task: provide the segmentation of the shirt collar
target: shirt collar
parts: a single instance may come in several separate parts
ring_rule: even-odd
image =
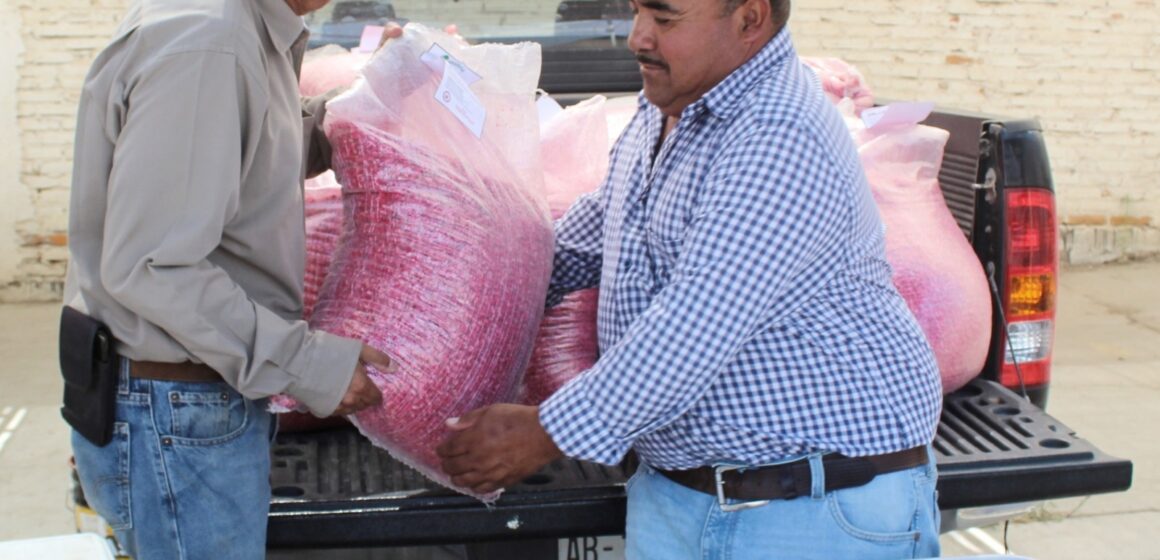
[[[279,52],[287,52],[307,31],[303,18],[295,14],[284,0],[258,0],[259,11],[272,42]]]
[[[757,83],[768,76],[775,68],[782,65],[789,59],[796,59],[796,54],[787,25],[755,55],[730,74],[699,99],[686,108],[683,114],[693,115],[705,110],[719,117],[727,118],[739,109],[744,96]]]

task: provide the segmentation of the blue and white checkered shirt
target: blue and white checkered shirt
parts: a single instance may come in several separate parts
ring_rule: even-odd
[[[639,109],[613,149],[609,175],[599,191],[579,200],[557,225],[557,247],[549,303],[574,290],[599,285],[599,362],[540,406],[540,422],[567,456],[614,465],[632,447],[644,461],[658,468],[683,469],[716,464],[761,465],[816,451],[833,451],[852,456],[883,454],[926,444],[933,439],[942,400],[937,364],[920,328],[891,282],[891,270],[885,259],[883,227],[847,129],[793,49],[788,31],[782,31],[764,49],[685,110],[653,159],[664,118],[642,95]]]

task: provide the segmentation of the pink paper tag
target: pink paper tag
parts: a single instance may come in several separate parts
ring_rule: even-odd
[[[862,119],[868,130],[882,129],[893,126],[910,126],[923,121],[929,116],[935,106],[933,102],[897,102],[884,106],[876,107],[864,110],[862,114]]]

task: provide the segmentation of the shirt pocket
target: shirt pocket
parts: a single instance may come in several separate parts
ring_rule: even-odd
[[[656,228],[650,225],[646,230],[646,241],[654,272],[666,279],[669,272],[675,265],[680,256],[683,243],[683,232],[675,234],[667,232],[664,228]]]
[[[667,185],[654,194],[653,207],[649,210],[646,228],[646,242],[656,263],[671,268],[679,258],[692,218],[695,193],[690,189],[685,189],[680,185]]]

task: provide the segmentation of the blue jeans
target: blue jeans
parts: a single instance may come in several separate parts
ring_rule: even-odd
[[[814,486],[812,495],[790,500],[775,500],[761,507],[733,512],[723,512],[715,497],[680,485],[643,463],[627,485],[628,501],[626,537],[626,560],[699,559],[709,560],[788,559],[854,559],[863,560],[938,557],[939,513],[936,501],[936,471],[934,463],[879,476],[866,485],[823,493],[820,455],[809,458]]]
[[[269,444],[274,422],[263,401],[249,401],[223,382],[210,383],[155,381],[128,377],[128,361],[123,362],[120,374],[113,441],[104,447],[97,447],[74,431],[72,444],[81,485],[88,504],[110,524],[123,548],[136,559],[262,559],[265,554],[266,523],[270,498],[269,473]]]

